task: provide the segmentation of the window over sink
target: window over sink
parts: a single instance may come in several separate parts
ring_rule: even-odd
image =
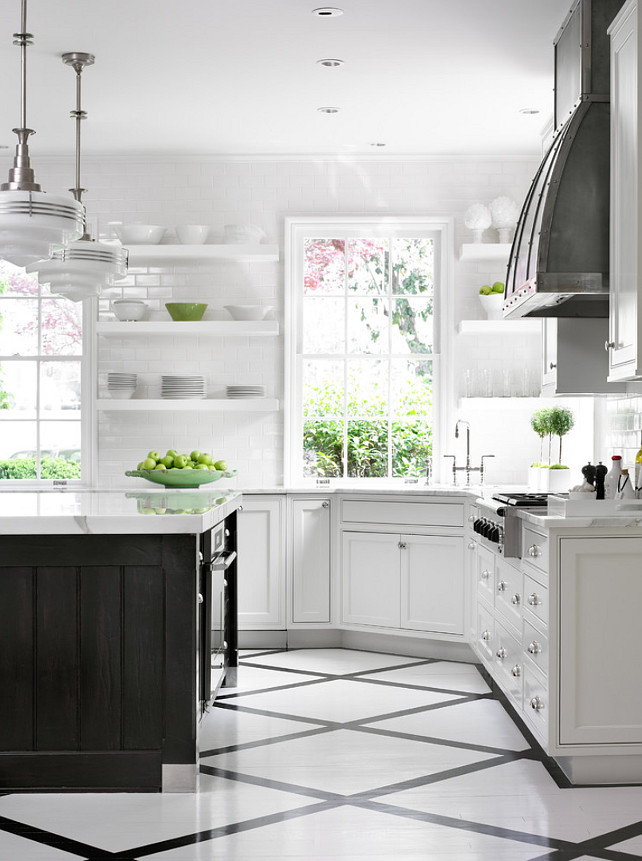
[[[286,255],[289,267],[287,292],[289,335],[286,363],[286,483],[303,484],[317,481],[400,480],[423,477],[435,443],[440,389],[439,364],[441,339],[444,235],[448,223],[425,218],[311,218],[286,221]]]
[[[47,286],[38,284],[37,278],[4,261],[0,261],[0,488],[16,484],[50,484],[55,481],[80,482],[82,470],[83,434],[83,389],[85,385],[87,360],[83,346],[83,305],[50,292]]]

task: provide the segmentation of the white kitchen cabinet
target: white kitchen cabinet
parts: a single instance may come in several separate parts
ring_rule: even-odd
[[[542,395],[570,395],[597,394],[626,391],[626,383],[609,382],[609,357],[603,347],[609,336],[609,319],[604,318],[547,318],[543,319],[542,359]]]
[[[289,521],[291,525],[291,566],[292,622],[297,623],[330,623],[331,577],[331,501],[327,498],[293,496],[290,500]]]
[[[609,29],[611,40],[611,189],[610,212],[610,329],[607,344],[609,355],[609,380],[642,380],[642,301],[640,295],[642,284],[642,256],[639,251],[640,238],[642,195],[638,148],[640,143],[641,106],[642,90],[639,85],[640,43],[642,37],[638,25],[638,0],[628,0]]]
[[[286,580],[285,533],[285,495],[243,495],[243,504],[238,516],[238,583],[239,629],[245,630],[285,629],[285,584]]]
[[[349,623],[462,636],[463,632],[463,536],[388,534],[344,531],[343,536],[343,603],[342,622]]]
[[[559,696],[560,700],[560,744],[642,744],[642,664],[638,647],[642,593],[640,562],[642,555],[642,538],[605,537],[601,538],[561,538],[560,615],[561,619]]]

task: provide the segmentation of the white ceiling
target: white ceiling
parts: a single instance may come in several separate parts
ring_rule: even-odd
[[[38,132],[30,142],[31,155],[73,153],[74,133],[69,111],[75,107],[74,73],[59,60],[64,51],[94,52],[97,63],[83,72],[83,106],[89,117],[83,128],[83,153],[198,154],[537,154],[540,132],[552,114],[553,60],[552,42],[572,3],[567,0],[335,0],[345,13],[341,17],[320,18],[311,11],[323,4],[314,0],[29,0],[27,24],[36,44],[28,50],[28,124]],[[19,124],[19,48],[12,46],[12,34],[20,30],[20,0],[2,0],[0,11],[0,145],[16,145],[11,129]],[[346,61],[340,68],[326,69],[315,62],[328,56]],[[340,106],[337,115],[318,114],[318,106]],[[524,107],[541,111],[532,117],[518,113]],[[384,142],[386,148],[372,148],[371,142]]]

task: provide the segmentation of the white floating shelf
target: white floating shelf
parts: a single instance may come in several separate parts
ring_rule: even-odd
[[[461,245],[460,255],[460,259],[472,261],[477,260],[499,260],[503,259],[508,260],[511,247],[511,243],[465,243]]]
[[[511,410],[532,407],[541,404],[541,399],[536,396],[523,397],[521,396],[514,396],[510,397],[468,397],[459,398],[458,404],[460,408],[479,408],[498,407]]]
[[[515,319],[491,320],[487,319],[473,320],[462,320],[458,323],[457,330],[460,333],[495,334],[516,333],[524,334],[529,333],[537,334],[541,333],[541,319],[525,318]]]
[[[169,336],[178,335],[196,335],[228,337],[249,335],[256,336],[275,336],[279,334],[279,326],[278,321],[269,320],[255,321],[235,321],[231,320],[215,321],[161,321],[118,322],[101,321],[96,324],[96,332],[102,336],[157,335]]]
[[[172,262],[190,261],[194,262],[219,261],[260,262],[275,262],[279,260],[279,245],[257,244],[235,244],[167,245],[128,245],[129,259],[129,267],[147,266]]]
[[[95,402],[98,411],[184,411],[213,412],[271,412],[279,410],[279,403],[277,399],[260,398],[184,399],[153,399],[133,398],[128,400],[112,399],[99,399]]]

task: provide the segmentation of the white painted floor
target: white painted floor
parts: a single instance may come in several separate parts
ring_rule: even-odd
[[[642,787],[571,788],[490,691],[481,674],[473,665],[336,649],[243,653],[238,688],[225,689],[202,727],[200,791],[196,794],[11,794],[0,796],[0,861],[139,861],[215,861],[226,859],[273,861],[504,861],[597,861],[624,861],[642,857]]]

